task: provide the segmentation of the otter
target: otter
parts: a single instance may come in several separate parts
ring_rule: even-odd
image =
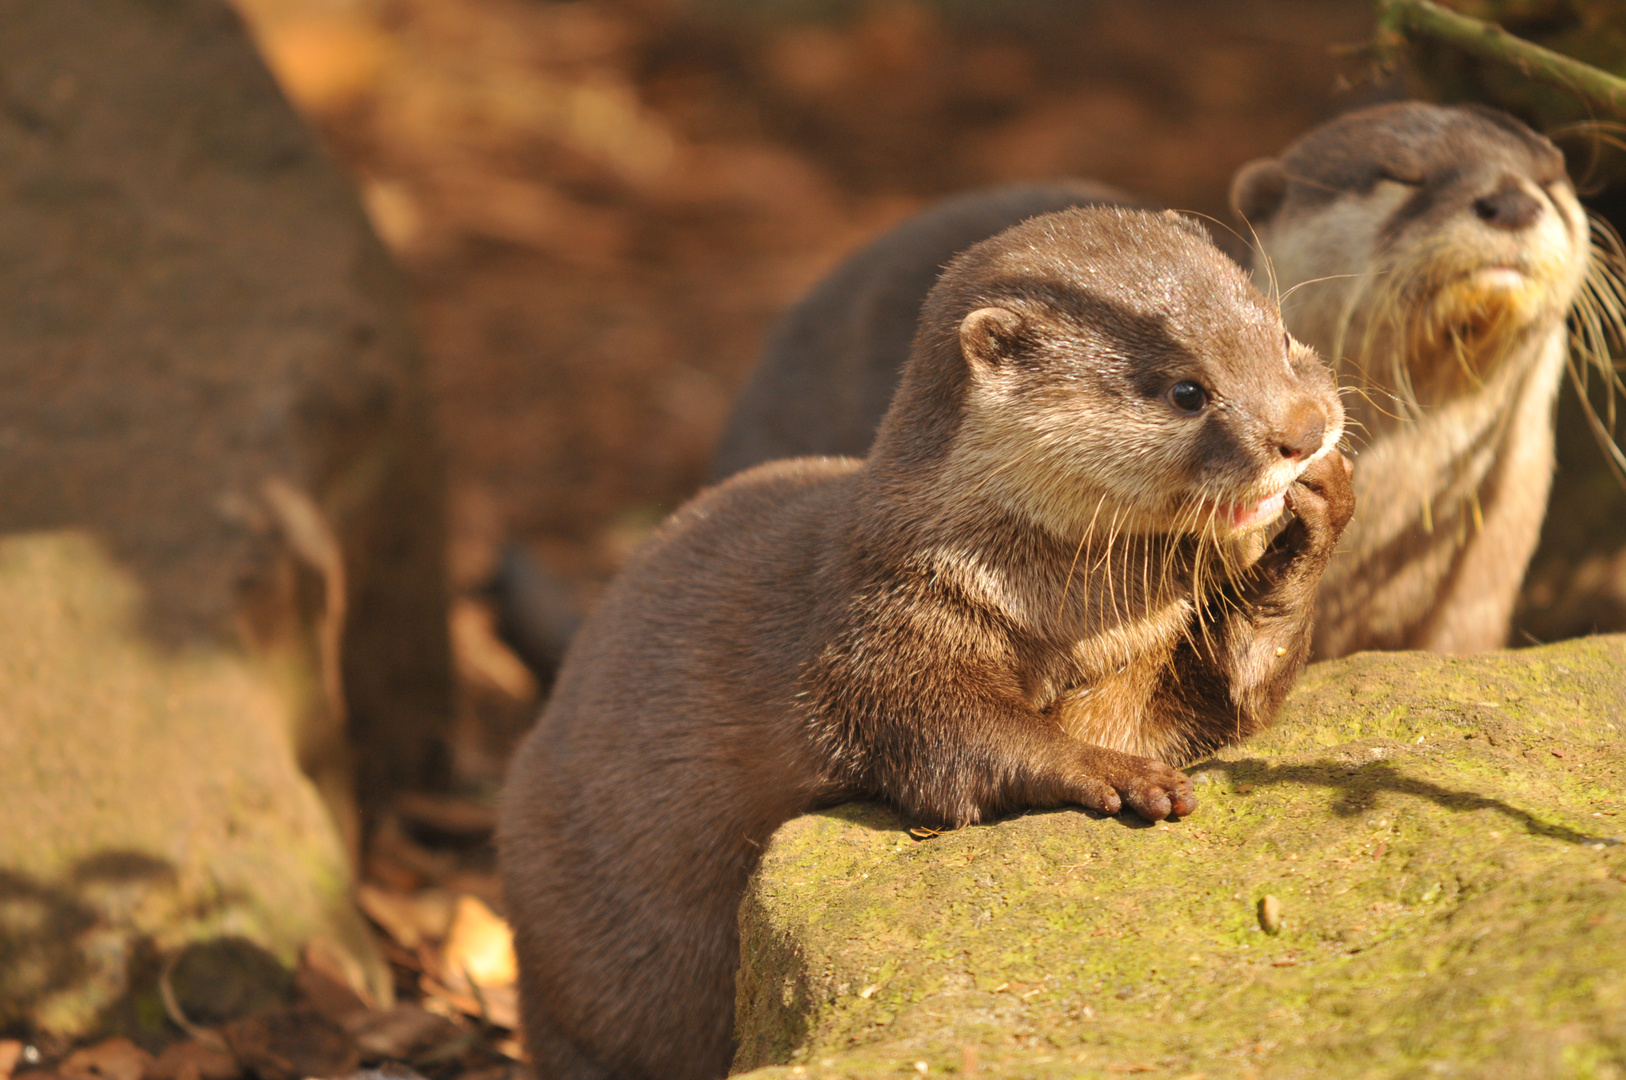
[[[1580,309],[1578,356],[1608,357],[1600,337],[1620,309],[1556,147],[1511,116],[1487,108],[1395,103],[1352,112],[1310,132],[1278,158],[1247,164],[1232,183],[1232,202],[1250,242],[1257,236],[1256,284],[1283,296],[1283,316],[1293,335],[1336,363],[1350,394],[1352,440],[1360,451],[1356,483],[1367,510],[1346,536],[1322,590],[1313,655],[1324,659],[1372,648],[1468,652],[1505,645],[1518,588],[1540,531],[1553,465],[1553,405],[1568,351],[1567,315]],[[906,351],[872,328],[911,317],[926,293],[919,281],[943,256],[914,238],[907,222],[852,259],[849,265],[886,267],[887,282],[839,270],[782,320],[733,416],[715,459],[717,475],[776,455],[772,435],[757,435],[744,455],[735,433],[763,429],[778,421],[775,402],[795,401],[795,438],[805,445],[845,433],[851,420],[882,409],[891,388],[877,374],[855,381],[845,356],[862,356],[868,372],[902,369]],[[981,198],[994,213],[1003,200],[994,192],[963,196],[938,211],[972,223]],[[865,400],[847,404],[855,386]]]
[[[1257,234],[1260,254],[1254,280],[1281,290],[1286,325],[1336,363],[1361,448],[1355,486],[1365,508],[1323,581],[1315,640],[1316,656],[1338,656],[1364,649],[1417,649],[1462,654],[1505,645],[1520,584],[1539,537],[1554,469],[1554,409],[1570,349],[1570,310],[1603,302],[1609,294],[1601,276],[1588,288],[1592,241],[1589,219],[1577,201],[1559,148],[1514,118],[1490,108],[1397,103],[1351,113],[1309,133],[1279,157],[1246,165],[1233,181],[1232,205]]]
[[[762,850],[779,824],[813,808],[862,797],[887,800],[920,824],[962,826],[1024,808],[1076,806],[1159,819],[1195,810],[1193,785],[1176,767],[1269,724],[1308,654],[1315,586],[1353,509],[1341,405],[1326,365],[1284,331],[1278,312],[1194,224],[1150,212],[1097,207],[1039,216],[957,256],[928,296],[906,372],[867,459],[806,458],[770,463],[730,479],[677,510],[630,560],[575,637],[545,711],[513,760],[499,822],[499,864],[518,957],[525,1040],[541,1075],[556,1077],[721,1077],[730,1065],[738,903]]]

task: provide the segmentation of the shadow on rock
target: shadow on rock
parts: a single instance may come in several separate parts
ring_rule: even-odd
[[[1607,842],[1604,837],[1590,835],[1543,819],[1506,801],[1470,791],[1451,788],[1409,776],[1384,761],[1355,766],[1325,759],[1308,765],[1275,765],[1257,757],[1230,761],[1207,761],[1186,769],[1191,773],[1223,774],[1228,781],[1249,783],[1258,786],[1295,784],[1339,789],[1341,795],[1330,807],[1335,816],[1350,817],[1373,809],[1379,792],[1391,792],[1431,801],[1442,808],[1455,812],[1491,810],[1501,814],[1529,833],[1574,844]]]

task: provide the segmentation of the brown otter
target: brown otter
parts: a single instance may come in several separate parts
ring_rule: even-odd
[[[1597,261],[1589,262],[1590,232],[1555,147],[1515,119],[1493,110],[1403,103],[1356,111],[1312,131],[1281,157],[1245,166],[1233,184],[1233,201],[1267,257],[1258,261],[1255,284],[1280,291],[1288,329],[1338,365],[1351,389],[1352,436],[1363,449],[1356,482],[1366,510],[1346,536],[1322,591],[1314,653],[1327,658],[1366,648],[1419,648],[1461,653],[1505,644],[1514,600],[1545,512],[1553,456],[1552,408],[1568,349],[1570,309],[1620,308]],[[869,328],[912,315],[926,289],[916,284],[912,295],[839,270],[783,321],[728,426],[730,433],[762,428],[774,420],[773,400],[795,398],[798,440],[804,443],[846,431],[850,375],[842,354],[863,355],[870,370],[900,369],[906,353]],[[886,268],[896,282],[911,281],[940,262],[941,254],[913,239],[906,224],[851,261]],[[719,474],[773,456],[772,435],[758,435],[754,459],[726,441],[713,469]],[[1581,318],[1580,354],[1608,355],[1597,340],[1609,318]],[[852,384],[874,396],[851,415],[878,411],[889,389],[873,376]],[[970,194],[954,202],[956,218],[969,221],[980,196]],[[851,321],[828,315],[846,310],[868,313],[855,338]]]
[[[525,1039],[542,1075],[554,1077],[721,1077],[730,1061],[737,904],[762,847],[781,823],[811,808],[853,798],[885,798],[921,822],[961,825],[1020,808],[1074,805],[1159,818],[1195,809],[1192,784],[1173,767],[1270,723],[1308,651],[1313,589],[1352,509],[1347,460],[1335,449],[1344,415],[1325,364],[1285,334],[1276,310],[1194,225],[1161,214],[1101,207],[1040,216],[958,256],[928,297],[910,364],[868,459],[814,458],[772,463],[733,478],[679,510],[630,561],[575,638],[546,710],[513,762],[500,825],[501,871],[520,964]],[[1262,537],[1286,505],[1293,517],[1265,546]]]
[[[1262,255],[1254,280],[1282,289],[1284,318],[1291,330],[1333,359],[1350,394],[1345,402],[1363,447],[1355,482],[1365,508],[1329,569],[1319,603],[1315,653],[1329,657],[1369,648],[1416,648],[1463,653],[1505,645],[1520,582],[1540,534],[1554,463],[1553,411],[1571,343],[1566,318],[1575,304],[1595,305],[1604,293],[1583,291],[1590,265],[1591,231],[1555,146],[1512,117],[1491,109],[1402,103],[1352,113],[1310,133],[1280,157],[1245,166],[1233,183],[1233,204],[1256,231]]]

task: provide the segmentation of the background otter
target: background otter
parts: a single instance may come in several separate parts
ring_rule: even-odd
[[[929,296],[907,373],[868,459],[801,459],[762,467],[705,493],[666,522],[617,579],[576,638],[545,714],[519,750],[503,805],[500,856],[521,975],[527,1045],[544,1076],[720,1076],[729,1066],[737,902],[762,846],[781,822],[814,806],[856,797],[884,797],[923,821],[963,825],[1013,808],[1075,805],[1161,817],[1195,808],[1190,781],[1170,767],[1269,723],[1306,656],[1314,587],[1352,508],[1347,462],[1334,448],[1344,416],[1324,364],[1285,334],[1276,311],[1196,227],[1166,215],[1102,208],[1041,216],[957,257]],[[1240,561],[1286,504],[1294,516],[1251,565]]]
[[[1516,120],[1493,110],[1402,103],[1356,111],[1316,129],[1281,156],[1245,166],[1233,183],[1233,203],[1264,253],[1255,282],[1284,296],[1283,317],[1293,333],[1336,363],[1357,392],[1349,404],[1361,455],[1357,487],[1375,496],[1345,538],[1321,601],[1315,653],[1327,658],[1370,647],[1470,651],[1505,644],[1518,586],[1538,536],[1552,471],[1552,406],[1567,352],[1571,306],[1608,303],[1601,273],[1587,287],[1591,235],[1556,148]],[[854,343],[852,321],[810,318],[826,311],[864,312],[859,329],[904,319],[925,291],[877,290],[851,267],[886,266],[908,281],[942,257],[905,225],[885,235],[838,270],[782,321],[731,421],[713,467],[716,476],[774,455],[771,435],[756,435],[747,454],[735,432],[763,430],[775,396],[796,400],[798,442],[847,437],[841,397],[849,392],[845,355],[863,355],[868,372],[901,367],[905,353],[877,332]],[[970,194],[933,211],[970,224],[978,196]],[[872,374],[856,386],[877,395],[884,381]],[[989,193],[990,212],[1008,204]]]
[[[1571,342],[1566,317],[1578,300],[1595,304],[1601,295],[1583,294],[1591,249],[1590,222],[1577,201],[1558,148],[1513,118],[1492,109],[1403,103],[1354,112],[1313,131],[1277,159],[1253,163],[1239,172],[1232,191],[1237,212],[1255,228],[1263,256],[1254,280],[1300,290],[1283,305],[1287,325],[1333,360],[1352,393],[1345,402],[1365,441],[1355,486],[1370,496],[1329,571],[1319,604],[1315,652],[1327,657],[1370,648],[1421,648],[1444,652],[1475,651],[1505,645],[1518,588],[1540,533],[1554,462],[1553,408]]]

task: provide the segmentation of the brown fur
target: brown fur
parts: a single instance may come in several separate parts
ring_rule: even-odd
[[[1103,204],[1140,205],[1122,192],[1092,181],[1060,180],[1047,183],[1011,184],[945,200],[910,218],[844,261],[775,325],[758,366],[738,398],[715,448],[707,481],[716,482],[765,461],[811,455],[865,456],[896,387],[928,292],[947,262],[965,249],[1031,217],[1071,207]]]
[[[1406,103],[1358,111],[1317,129],[1278,158],[1244,167],[1233,186],[1233,203],[1256,231],[1264,258],[1255,268],[1255,284],[1280,287],[1287,327],[1337,363],[1359,453],[1355,484],[1364,509],[1328,570],[1319,604],[1315,653],[1329,657],[1369,648],[1416,648],[1463,653],[1505,645],[1518,588],[1539,535],[1553,470],[1553,407],[1568,353],[1567,317],[1587,276],[1591,234],[1555,146],[1511,117],[1491,110]]]
[[[729,1065],[739,897],[764,845],[783,821],[812,807],[855,798],[886,798],[923,823],[963,825],[1022,808],[1074,805],[1160,818],[1196,808],[1190,780],[1171,768],[1269,723],[1307,655],[1313,588],[1352,509],[1347,461],[1335,450],[1343,415],[1324,364],[1284,334],[1277,312],[1195,227],[1158,214],[1097,208],[1038,217],[956,258],[928,299],[910,365],[868,460],[801,459],[762,466],[707,492],[677,512],[627,566],[575,639],[546,712],[517,755],[502,813],[501,866],[520,964],[526,1043],[545,1077],[701,1078],[723,1075]],[[1238,531],[1224,525],[1229,505],[1251,505],[1285,489],[1293,519],[1265,546],[1265,521]],[[1200,381],[1211,398],[1194,416],[1176,409],[1171,386]]]

